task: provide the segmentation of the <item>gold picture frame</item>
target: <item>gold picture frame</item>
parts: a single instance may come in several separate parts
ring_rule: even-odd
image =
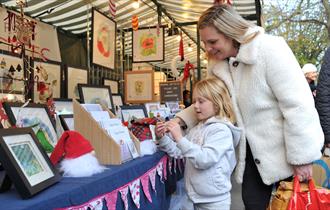
[[[137,71],[129,71],[125,72],[125,103],[129,103],[138,104],[142,103],[151,102],[154,100],[154,72],[152,71],[146,71],[141,70]]]

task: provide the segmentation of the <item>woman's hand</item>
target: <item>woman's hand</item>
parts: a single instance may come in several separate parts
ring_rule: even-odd
[[[166,123],[167,131],[169,131],[176,142],[177,142],[183,137],[182,134],[180,125],[176,121],[172,120]]]
[[[300,181],[309,180],[312,176],[312,163],[308,164],[302,165],[293,165],[294,172],[294,176],[298,176],[298,177]]]
[[[165,122],[157,122],[155,128],[155,130],[156,138],[159,139],[163,137],[166,131],[166,126]]]

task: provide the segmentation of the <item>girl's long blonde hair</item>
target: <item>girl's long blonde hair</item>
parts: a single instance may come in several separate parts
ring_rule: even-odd
[[[219,4],[214,6],[213,6],[203,12],[199,19],[198,24],[198,29],[202,29],[209,26],[213,27],[220,33],[234,40],[238,43],[243,44],[248,42],[252,40],[258,33],[258,31],[250,34],[246,34],[249,28],[255,27],[255,25],[249,22],[239,15],[230,5],[224,4]]]
[[[227,119],[234,124],[236,122],[236,118],[233,109],[233,107],[228,89],[224,82],[220,79],[215,77],[209,77],[209,78],[201,80],[194,85],[194,90],[195,94],[197,94],[203,97],[204,97],[212,102],[216,110],[216,117],[221,118],[225,118]]]

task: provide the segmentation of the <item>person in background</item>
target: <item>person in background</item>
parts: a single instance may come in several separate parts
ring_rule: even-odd
[[[184,90],[183,93],[183,101],[185,108],[190,106],[191,104],[191,95],[189,90]]]
[[[308,83],[314,98],[316,95],[316,85],[315,83],[318,75],[316,66],[310,63],[308,63],[303,66],[302,70]]]
[[[283,38],[265,34],[263,29],[243,19],[230,5],[220,4],[207,9],[201,16],[198,22],[198,30],[208,56],[208,65],[209,75],[214,75],[223,80],[229,89],[238,126],[243,130],[237,150],[238,161],[235,170],[235,177],[238,183],[242,183],[242,197],[246,210],[265,210],[269,204],[273,185],[293,175],[297,176],[302,180],[308,180],[312,175],[312,162],[320,158],[324,139],[317,112],[315,108],[313,98],[300,67],[293,53]],[[196,124],[197,119],[192,106],[176,114],[177,117],[171,120],[178,122],[182,126],[192,127]]]
[[[319,114],[321,125],[324,133],[325,139],[325,146],[330,147],[330,46],[326,51],[324,57],[323,56],[323,61],[319,75],[317,88],[316,89],[317,92],[316,96],[315,101],[316,108]]]
[[[217,78],[213,77],[196,83],[193,93],[194,102],[192,106],[196,115],[198,122],[196,126],[191,129],[184,138],[179,124],[172,120],[166,124],[163,122],[156,125],[155,133],[159,141],[159,148],[163,151],[167,152],[171,157],[186,157],[186,162],[184,174],[185,186],[187,194],[187,199],[183,203],[183,210],[207,210],[230,210],[231,199],[230,192],[232,186],[230,178],[236,164],[235,151],[234,147],[237,145],[240,137],[240,129],[234,126],[235,120],[234,114],[229,94],[225,84]],[[163,134],[170,132],[171,137]]]

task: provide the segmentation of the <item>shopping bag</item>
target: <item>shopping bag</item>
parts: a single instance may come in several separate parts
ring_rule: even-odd
[[[301,183],[299,181],[298,176],[295,176],[294,181],[294,185],[293,194],[290,200],[287,210],[329,210],[330,208],[330,192],[328,189],[324,188],[316,188],[313,179],[310,179],[308,182],[309,191],[302,191],[300,187]]]
[[[313,162],[313,177],[314,183],[318,186],[322,186],[322,187],[330,189],[330,167],[329,169],[330,163],[330,157],[326,154],[326,150],[330,148],[327,148],[322,156],[322,158],[318,160]]]
[[[281,181],[275,192],[272,195],[272,197],[269,205],[267,209],[268,210],[287,210],[290,199],[292,197],[293,193],[293,181]],[[308,191],[308,184],[306,183],[302,183],[301,190],[304,191]]]

